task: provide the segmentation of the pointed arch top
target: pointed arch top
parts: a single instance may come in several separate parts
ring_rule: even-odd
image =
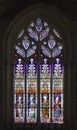
[[[45,21],[50,25],[50,28],[55,28],[61,34],[64,45],[63,44],[65,52],[64,57],[64,61],[65,65],[67,62],[67,66],[69,66],[69,62],[70,62],[72,58],[71,53],[72,55],[72,46],[71,31],[70,29],[68,20],[63,16],[59,10],[54,7],[50,6],[52,5],[47,5],[39,3],[40,4],[32,5],[32,6],[25,9],[19,14],[14,19],[11,23],[6,32],[4,40],[4,55],[3,53],[4,58],[4,62],[8,63],[6,72],[7,78],[6,83],[5,81],[4,86],[7,85],[7,96],[6,98],[8,99],[7,106],[7,110],[6,114],[7,122],[12,121],[13,114],[11,112],[9,113],[8,109],[11,108],[12,101],[11,101],[9,97],[13,98],[11,96],[13,92],[10,87],[11,85],[13,88],[13,83],[11,82],[13,77],[12,73],[12,69],[11,68],[13,64],[13,58],[15,46],[15,42],[18,35],[25,26],[28,27],[28,26],[31,22],[35,20],[39,17]],[[70,94],[68,95],[68,93],[70,89],[70,82],[69,84],[70,79],[69,74],[69,70],[65,69],[68,71],[68,75],[64,74],[66,75],[66,79],[68,79],[68,81],[66,82],[68,85],[67,91],[66,92],[68,96],[67,98],[68,102],[70,102]],[[68,111],[66,112],[67,118],[68,121],[70,118],[70,109],[69,111],[67,106],[66,108],[64,109]],[[68,122],[67,120],[66,123]]]
[[[16,17],[11,23],[7,30],[5,35],[4,46],[10,49],[12,44],[13,46],[14,45],[14,41],[20,31],[23,30],[24,26],[26,26],[27,27],[31,21],[33,21],[37,19],[37,17],[40,17],[41,18],[49,24],[51,28],[55,28],[58,32],[60,32],[61,35],[64,42],[64,49],[66,50],[65,57],[68,57],[68,55],[70,56],[68,60],[67,58],[67,62],[69,59],[69,61],[73,58],[71,57],[72,49],[70,51],[69,46],[72,48],[71,37],[71,31],[69,26],[69,22],[63,15],[59,10],[54,7],[50,5],[46,5],[41,3],[37,3],[39,4],[36,4],[23,10],[24,11],[20,11],[22,12],[17,16]],[[10,51],[9,49],[8,54]],[[13,41],[13,44],[12,43]]]

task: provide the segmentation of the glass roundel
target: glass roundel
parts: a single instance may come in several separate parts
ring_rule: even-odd
[[[63,98],[64,94],[63,90],[64,86],[64,74],[63,55],[63,48],[62,39],[58,31],[54,28],[50,28],[50,27],[46,21],[42,21],[42,19],[38,18],[36,20],[31,22],[25,30],[25,28],[19,33],[18,34],[16,41],[15,49],[14,54],[14,122],[17,123],[37,123],[38,121],[41,123],[50,123],[63,124],[64,120],[63,115],[64,108],[63,107],[63,103],[64,99]]]

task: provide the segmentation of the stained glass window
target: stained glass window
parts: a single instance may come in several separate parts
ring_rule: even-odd
[[[17,37],[16,42],[14,54],[14,122],[17,123],[38,123],[36,122],[45,123],[50,123],[63,124],[64,120],[64,110],[63,106],[64,102],[64,75],[63,54],[63,41],[60,33],[53,27],[51,28],[47,22],[42,20],[41,18],[37,18],[35,21],[31,21],[29,25],[19,32]]]

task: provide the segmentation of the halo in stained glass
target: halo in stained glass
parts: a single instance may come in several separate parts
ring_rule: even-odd
[[[56,41],[52,39],[48,41],[48,45],[50,49],[54,49],[52,48],[56,45]]]
[[[18,34],[18,38],[20,38],[24,33],[24,29]]]
[[[35,52],[36,51],[32,48],[31,48],[29,49],[28,49],[27,53],[27,57],[28,57],[34,54]]]
[[[29,49],[28,48],[30,44],[30,41],[28,40],[24,40],[23,39],[22,44],[25,49]]]

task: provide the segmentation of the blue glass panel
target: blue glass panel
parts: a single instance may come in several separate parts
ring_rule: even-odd
[[[52,123],[56,123],[61,124],[63,123],[63,102],[62,104],[63,98],[62,99],[63,95],[64,94],[53,94],[52,96],[54,100],[51,101],[53,101],[52,110]]]

